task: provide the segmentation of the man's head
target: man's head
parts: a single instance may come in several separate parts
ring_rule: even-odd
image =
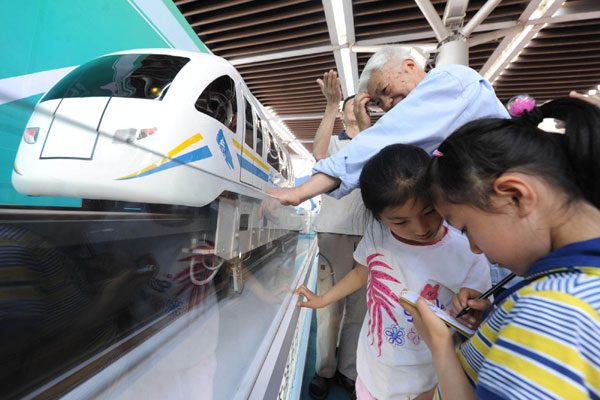
[[[384,112],[388,111],[410,93],[426,75],[424,70],[427,59],[426,54],[420,49],[415,47],[385,46],[375,53],[368,61],[359,79],[359,92],[368,92],[372,102],[380,107]]]

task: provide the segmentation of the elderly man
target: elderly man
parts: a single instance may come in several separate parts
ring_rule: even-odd
[[[341,300],[317,311],[317,336],[316,373],[309,385],[309,395],[316,400],[327,399],[329,388],[329,381],[335,377],[345,389],[352,393],[357,375],[356,368],[356,354],[360,332],[366,310],[366,291],[365,286]],[[340,201],[324,194],[322,208],[315,221],[314,228],[318,235],[320,261],[318,270],[317,293],[322,295],[343,278],[355,267],[353,254],[364,233],[364,208],[358,188]],[[353,108],[353,96],[346,98],[343,103],[341,113],[338,108],[342,97],[339,80],[335,71],[331,70],[317,81],[327,101],[325,112],[314,139],[313,154],[316,160],[321,160],[336,153],[350,143],[360,132]],[[338,135],[332,135],[337,114],[344,121],[344,130]],[[350,218],[348,214],[356,216]],[[336,347],[338,348],[336,361]]]
[[[325,159],[319,161],[313,168],[314,175],[301,185],[293,188],[271,189],[267,192],[278,198],[282,204],[296,205],[318,194],[328,192],[339,199],[357,187],[362,167],[370,158],[385,146],[395,143],[405,143],[420,146],[431,154],[443,140],[463,124],[476,119],[490,117],[509,118],[508,113],[497,98],[490,84],[475,71],[467,67],[459,65],[445,65],[424,73],[426,58],[419,49],[394,46],[388,46],[381,49],[370,58],[360,78],[359,89],[368,91],[355,96],[355,109],[359,126],[363,128],[369,125],[369,118],[365,107],[368,101],[378,105],[386,112],[376,124],[362,132],[340,151]]]

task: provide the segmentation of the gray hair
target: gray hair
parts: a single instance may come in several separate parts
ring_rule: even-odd
[[[358,86],[358,92],[367,92],[368,84],[373,71],[378,70],[384,70],[384,67],[390,60],[395,59],[401,62],[407,59],[413,60],[420,68],[424,70],[428,59],[428,54],[419,47],[410,47],[398,45],[390,45],[381,48],[370,57],[359,79]]]

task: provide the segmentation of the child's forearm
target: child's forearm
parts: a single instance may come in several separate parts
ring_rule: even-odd
[[[356,291],[366,284],[368,279],[368,268],[359,264],[342,279],[323,295],[323,300],[327,306],[328,305],[337,301]]]
[[[475,392],[466,375],[461,365],[457,356],[453,344],[449,345],[433,354],[434,358],[434,364],[438,379],[438,384],[442,394],[442,398],[468,400],[477,400]]]

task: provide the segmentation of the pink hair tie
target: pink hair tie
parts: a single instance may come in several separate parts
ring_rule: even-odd
[[[442,157],[444,154],[437,149],[433,151],[432,155],[435,157]]]
[[[536,104],[535,99],[527,94],[522,94],[513,97],[508,101],[507,106],[508,111],[511,116],[516,117],[524,115],[527,112],[532,112]]]

